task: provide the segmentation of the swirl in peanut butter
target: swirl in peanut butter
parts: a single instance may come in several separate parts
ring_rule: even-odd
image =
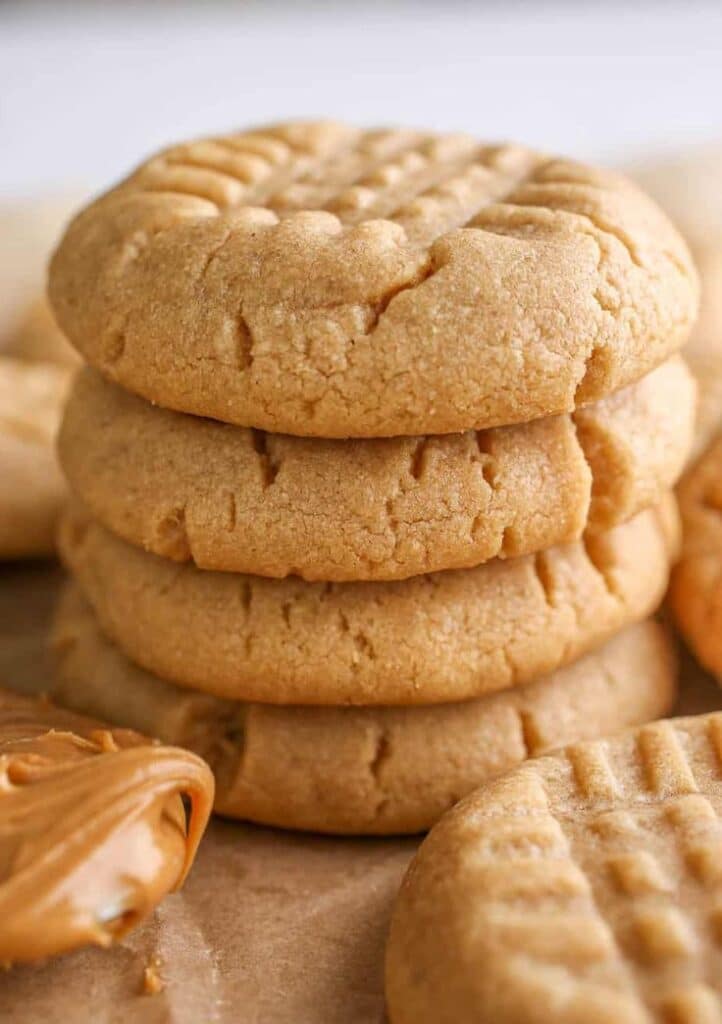
[[[128,730],[109,730],[89,719],[61,711],[49,704],[0,691],[0,963],[29,962],[91,943],[106,946],[149,914],[164,896],[181,885],[191,865],[211,811],[214,787],[212,774],[203,761],[186,751],[156,744]]]

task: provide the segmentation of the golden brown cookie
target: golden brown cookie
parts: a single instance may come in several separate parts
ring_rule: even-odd
[[[661,205],[690,244],[696,249],[715,238],[722,241],[722,193],[720,189],[720,179],[722,175],[722,145],[705,143],[701,145],[692,145],[678,151],[658,155],[629,169],[629,173],[640,183],[641,187]]]
[[[25,352],[19,350],[19,334],[25,334],[29,310],[37,304],[45,289],[47,264],[51,249],[61,231],[67,226],[73,206],[77,206],[81,197],[80,193],[42,197],[36,196],[29,200],[0,199],[0,292],[3,298],[0,307],[0,353],[24,356]],[[67,342],[63,342],[65,351],[73,354]],[[48,310],[44,296],[41,304]]]
[[[674,699],[676,666],[669,641],[661,626],[649,621],[627,628],[596,651],[564,669],[529,684],[475,700],[423,708],[307,708],[230,702],[180,689],[135,666],[101,634],[90,608],[74,586],[65,593],[53,630],[58,669],[52,695],[61,703],[194,750],[212,764],[217,780],[216,809],[222,814],[277,826],[327,832],[383,834],[420,831],[430,827],[459,797],[525,758],[572,741],[646,721],[668,711]]]
[[[722,796],[722,714],[652,723],[605,740],[575,744],[555,755],[532,760],[477,791],[451,811],[431,832],[406,875],[393,915],[386,960],[386,995],[391,1024],[705,1024],[719,1019],[722,984],[720,860]]]
[[[702,285],[700,313],[685,354],[692,370],[699,382],[699,406],[696,438],[692,455],[699,455],[722,426],[722,188],[722,147],[697,147],[632,171],[640,182],[670,215],[690,246]]]
[[[60,459],[71,486],[95,518],[122,537],[157,554],[204,568],[280,577],[293,574],[312,580],[400,579],[436,570],[476,566],[496,556],[507,557],[537,551],[612,527],[659,500],[676,481],[686,459],[694,430],[695,384],[683,362],[676,356],[635,384],[574,413],[483,432],[410,438],[338,441],[273,435],[160,409],[112,384],[90,368],[79,374],[66,410],[59,440]]]
[[[14,329],[4,340],[2,347],[3,354],[33,362],[49,362],[65,366],[76,367],[80,361],[76,352],[68,343],[55,322],[47,300],[44,296],[37,296],[27,307]]]
[[[69,371],[49,364],[32,364],[0,356],[0,560],[47,555],[54,550],[54,536],[59,509],[65,496],[65,484],[57,465],[54,448],[54,439],[70,380]]]
[[[716,242],[697,246],[693,252],[702,282],[702,298],[699,319],[685,351],[690,367],[698,382],[699,399],[695,441],[691,451],[693,459],[703,451],[722,427],[722,224]]]
[[[311,583],[292,577],[280,580],[200,570],[189,564],[179,565],[126,544],[75,507],[64,517],[59,542],[62,557],[77,579],[106,633],[132,660],[165,679],[225,698],[285,704],[417,704],[462,700],[531,680],[575,659],[624,626],[647,616],[657,606],[666,588],[670,558],[676,549],[678,523],[673,498],[613,530],[535,555],[505,561],[495,560],[475,569],[450,571],[395,582]]]
[[[683,528],[682,554],[673,574],[670,592],[670,603],[677,622],[696,656],[704,666],[722,681],[722,433],[688,472],[679,488],[679,499]]]
[[[636,380],[676,351],[688,336],[697,307],[697,280],[686,246],[660,210],[623,177],[512,145],[488,146],[466,136],[387,130],[366,131],[334,123],[295,123],[178,145],[151,158],[114,189],[80,213],[68,229],[50,265],[50,297],[61,327],[90,363],[124,386],[163,406],[275,432],[327,437],[413,435],[506,425],[572,410]]]

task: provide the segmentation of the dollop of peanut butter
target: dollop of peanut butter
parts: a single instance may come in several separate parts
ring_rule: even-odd
[[[0,964],[34,961],[90,943],[106,946],[146,917],[167,893],[178,888],[187,874],[210,815],[214,790],[212,772],[201,759],[181,749],[159,745],[129,730],[109,729],[91,720],[61,710],[44,701],[26,698],[0,690]]]

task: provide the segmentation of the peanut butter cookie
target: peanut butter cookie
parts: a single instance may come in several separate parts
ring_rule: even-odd
[[[54,551],[54,537],[59,511],[67,490],[55,458],[54,441],[71,376],[66,369],[48,364],[33,364],[0,356],[0,560],[49,555]]]
[[[660,500],[680,474],[693,439],[695,383],[679,357],[674,357],[638,382],[578,411],[511,427],[452,435],[342,441],[274,435],[164,410],[118,388],[89,368],[77,377],[58,440],[61,463],[71,485],[93,516],[124,539],[166,558],[194,562],[198,567],[276,577],[295,574],[309,580],[395,580],[436,570],[473,567],[493,558],[527,554],[609,529]]]
[[[639,379],[684,344],[697,308],[697,280],[685,243],[654,203],[624,177],[513,145],[486,145],[466,136],[390,130],[366,131],[336,123],[295,123],[183,144],[152,157],[125,180],[80,213],[70,225],[50,265],[49,294],[61,328],[89,362],[122,385],[163,406],[274,432],[327,437],[414,435],[488,428],[566,412]]]
[[[489,778],[551,748],[648,720],[669,710],[675,694],[675,660],[664,629],[650,620],[630,627],[575,663],[526,685],[470,701],[417,708],[312,708],[231,702],[176,687],[134,665],[103,636],[90,609],[76,587],[69,588],[61,602],[53,632],[58,669],[52,694],[60,703],[196,751],[212,765],[217,780],[216,810],[225,815],[282,827],[328,832],[377,834],[415,832],[428,828],[457,800]]]
[[[679,488],[679,500],[683,529],[682,554],[673,574],[670,592],[670,603],[677,622],[693,651],[704,666],[722,681],[722,433],[716,439],[688,472]]]
[[[310,583],[291,576],[281,580],[203,570],[148,554],[115,536],[74,506],[61,524],[59,543],[62,556],[97,615],[102,629],[131,659],[162,678],[221,697],[284,704],[420,704],[462,700],[526,682],[576,659],[623,627],[652,613],[666,590],[670,560],[676,551],[678,523],[675,502],[671,497],[611,531],[534,555],[392,582]]]
[[[533,760],[481,788],[454,808],[431,832],[406,875],[393,915],[386,961],[387,1002],[391,1024],[646,1024],[650,1022],[711,1022],[718,1018],[722,990],[719,938],[722,915],[719,886],[722,797],[722,714],[652,723],[605,740],[574,744],[557,754]]]

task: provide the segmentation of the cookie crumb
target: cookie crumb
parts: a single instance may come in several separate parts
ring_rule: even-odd
[[[144,995],[152,996],[157,994],[164,990],[165,984],[159,972],[162,962],[159,957],[153,957],[148,965],[144,968],[142,990]]]

